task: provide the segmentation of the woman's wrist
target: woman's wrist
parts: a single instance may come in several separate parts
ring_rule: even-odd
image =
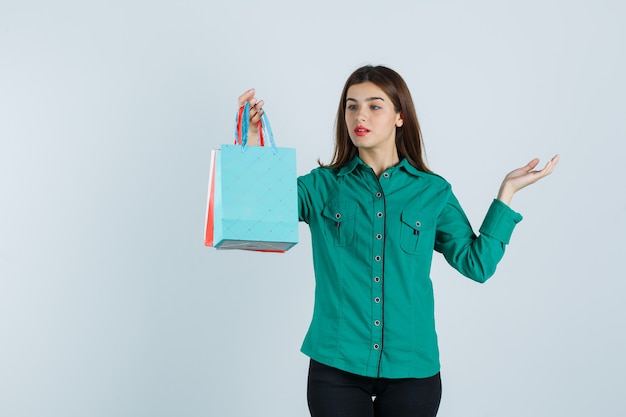
[[[509,187],[507,186],[506,182],[503,182],[499,190],[498,194],[497,199],[510,206],[511,201],[513,196],[515,192]]]
[[[252,132],[251,129],[248,133],[248,138],[247,145],[250,146],[258,146],[259,144],[259,139],[258,141],[259,136],[258,131],[256,132]]]

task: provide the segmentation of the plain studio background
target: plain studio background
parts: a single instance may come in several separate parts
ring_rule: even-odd
[[[521,3],[490,1],[321,1],[310,3],[271,1],[2,1],[0,15],[0,415],[6,416],[306,416],[306,357],[298,351],[311,317],[314,285],[308,229],[301,225],[301,243],[285,255],[217,251],[202,246],[210,149],[231,141],[237,95],[253,86],[264,100],[279,146],[297,147],[300,175],[331,157],[334,116],[342,84],[353,70],[366,63],[387,65],[404,75],[416,102],[431,168],[450,180],[476,231],[504,175],[537,155],[544,162],[556,152],[563,157],[554,175],[516,195],[512,206],[524,215],[495,277],[483,286],[463,278],[436,255],[433,268],[444,387],[440,416],[624,416],[625,373],[624,244],[626,201],[624,190],[626,63],[626,6],[620,1],[528,1]]]

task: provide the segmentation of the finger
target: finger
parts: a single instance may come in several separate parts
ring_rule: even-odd
[[[516,169],[512,171],[508,174],[508,176],[512,177],[523,176],[521,175],[532,174],[539,171],[532,171],[534,167],[535,168],[539,161],[536,157],[535,159],[531,160],[529,163],[522,167]]]
[[[250,115],[250,122],[253,123],[258,123],[262,116],[264,112],[263,108],[264,102],[262,99],[261,101],[255,102],[253,105],[251,102]]]
[[[554,170],[556,166],[556,162],[552,160],[548,163],[550,164],[545,175],[547,175],[551,174]]]
[[[558,162],[558,155],[556,155],[556,156],[549,160],[541,171],[538,171],[539,175],[540,173],[542,178],[552,173],[555,167]]]
[[[261,119],[263,112],[264,111],[258,111],[254,116],[250,118],[250,124],[256,126],[259,122]]]
[[[541,170],[537,171],[538,176],[543,177],[547,175],[551,172],[551,169],[552,163],[550,159]]]
[[[529,162],[524,168],[528,171],[530,171],[534,169],[537,165],[539,163],[539,159],[537,158],[535,158]]]
[[[556,167],[556,166],[558,163],[560,157],[557,153],[550,161],[550,165],[549,172],[545,175],[548,175],[552,173]]]
[[[264,101],[263,100],[257,101],[257,99],[256,98],[252,98],[254,99],[250,100],[251,111],[256,111],[263,108],[261,107],[264,105]]]
[[[252,99],[253,99],[255,92],[254,88],[248,90],[238,97],[238,106],[242,106],[247,102]]]

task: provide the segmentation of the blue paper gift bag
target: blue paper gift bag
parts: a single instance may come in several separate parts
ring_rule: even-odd
[[[215,152],[215,157],[209,197],[212,219],[207,218],[207,224],[212,224],[212,239],[205,235],[205,242],[210,241],[210,246],[220,249],[238,249],[281,252],[289,249],[298,242],[297,184],[295,149],[276,147],[267,116],[263,113],[262,126],[266,139],[270,138],[271,146],[246,146],[247,128],[241,129],[242,145],[222,145],[220,150]],[[239,120],[247,120],[248,111],[244,111]],[[207,234],[211,233],[211,228],[207,227]]]

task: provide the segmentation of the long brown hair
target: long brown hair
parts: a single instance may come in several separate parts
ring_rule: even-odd
[[[341,95],[336,118],[336,137],[334,153],[331,163],[327,165],[319,164],[331,168],[340,168],[352,160],[358,154],[358,149],[351,141],[345,119],[345,111],[347,92],[350,86],[366,82],[371,82],[380,88],[389,97],[393,104],[396,112],[400,112],[403,120],[403,125],[396,128],[396,146],[399,159],[406,158],[409,163],[421,171],[430,172],[423,158],[423,147],[422,136],[413,101],[406,83],[398,73],[393,70],[383,66],[374,66],[368,65],[355,70],[347,79]]]

